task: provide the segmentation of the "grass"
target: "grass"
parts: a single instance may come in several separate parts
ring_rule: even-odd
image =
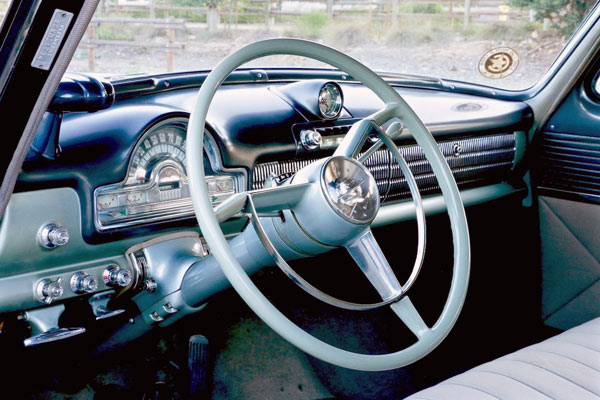
[[[131,32],[124,30],[123,27],[116,24],[109,23],[105,23],[98,26],[96,30],[96,38],[102,40],[112,40],[131,41],[135,41],[135,35]]]
[[[530,36],[532,32],[540,28],[538,23],[526,22],[518,22],[513,24],[501,23],[477,24],[471,24],[468,30],[461,32],[467,39],[481,40],[510,41],[521,40]]]
[[[441,4],[421,3],[405,3],[400,6],[399,12],[402,13],[428,14],[438,14],[443,12],[443,8]]]
[[[482,24],[472,23],[466,31],[461,21],[453,23],[447,18],[412,19],[408,17],[401,17],[397,24],[392,24],[388,21],[377,21],[367,17],[347,19],[332,19],[322,12],[314,12],[304,16],[289,19],[291,28],[284,34],[291,36],[315,40],[320,40],[342,47],[349,47],[372,43],[407,46],[430,43],[438,43],[442,44],[457,40],[477,41],[482,40],[516,42],[531,38],[534,31],[539,35],[548,33],[542,33],[540,23],[520,22],[505,23],[495,22]]]
[[[331,22],[331,20],[327,13],[319,11],[313,11],[308,14],[298,16],[295,20],[293,32],[296,36],[308,39],[317,39],[321,37],[323,32]]]

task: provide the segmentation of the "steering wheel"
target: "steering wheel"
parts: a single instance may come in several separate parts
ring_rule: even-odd
[[[202,233],[230,283],[248,305],[263,321],[284,338],[305,352],[325,361],[346,368],[369,371],[379,371],[397,368],[413,363],[431,352],[448,334],[456,322],[466,295],[470,269],[470,249],[468,229],[464,207],[452,172],[428,129],[397,91],[371,70],[352,58],[336,50],[313,42],[294,39],[271,39],[253,43],[237,51],[220,62],[207,77],[200,89],[190,117],[187,134],[187,167],[194,210]],[[385,104],[383,109],[354,124],[332,156],[315,162],[301,170],[286,184],[266,189],[235,194],[213,211],[204,176],[203,140],[206,116],[211,102],[218,88],[235,69],[249,61],[271,55],[291,55],[307,57],[326,63],[348,73],[375,93]],[[275,308],[253,283],[232,252],[218,222],[240,213],[251,216],[252,226],[273,260],[295,283],[320,300],[343,308],[363,310],[388,305],[418,339],[415,343],[397,352],[373,355],[350,352],[323,342],[300,328]],[[449,214],[454,247],[453,275],[448,296],[441,315],[432,327],[428,327],[406,294],[417,276],[422,263],[425,245],[425,216],[416,182],[405,161],[393,142],[399,124],[392,123],[385,132],[381,126],[395,118],[401,119],[422,149],[438,180]],[[302,237],[294,246],[309,242],[327,248],[342,246],[346,248],[382,298],[382,302],[373,304],[358,304],[336,299],[311,286],[290,268],[271,241],[261,223],[263,219],[278,219],[263,216],[275,212],[290,214],[297,226],[288,239]],[[417,216],[419,241],[417,258],[412,272],[404,286],[399,283],[370,230],[370,226],[379,209],[379,195],[374,178],[361,162],[383,145],[387,147],[401,167],[410,189]],[[366,152],[362,152],[368,136],[375,133],[379,139]]]

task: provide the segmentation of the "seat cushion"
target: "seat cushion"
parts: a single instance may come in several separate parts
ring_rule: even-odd
[[[600,317],[554,337],[479,366],[408,397],[411,400],[535,400],[539,399],[574,400],[600,400]]]

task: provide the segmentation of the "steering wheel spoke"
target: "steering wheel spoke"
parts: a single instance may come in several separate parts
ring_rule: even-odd
[[[384,108],[369,116],[355,123],[345,136],[342,142],[335,151],[334,156],[343,156],[356,159],[359,155],[369,134],[374,130],[379,133],[379,132],[383,133],[381,126],[382,125],[391,119],[399,115],[399,105],[396,103],[389,103]]]
[[[414,306],[409,297],[405,296],[399,301],[391,304],[390,307],[409,329],[420,339],[427,333],[430,329],[423,320],[421,316]]]
[[[403,293],[402,287],[395,275],[380,247],[373,235],[371,229],[346,246],[349,253],[370,282],[374,287],[384,301],[387,301],[401,296]]]
[[[394,140],[400,136],[403,132],[403,125],[399,122],[394,122],[388,127],[384,133],[381,128],[377,126],[378,131],[379,135],[384,134],[388,136],[392,140]],[[385,143],[379,138],[376,142],[363,153],[358,156],[357,160],[362,163],[377,151]]]
[[[298,203],[311,184],[309,183],[302,183],[300,184],[291,184],[258,190],[236,193],[231,196],[215,208],[215,214],[218,221],[223,222],[232,217],[250,213],[248,206],[248,197],[251,196],[257,213],[259,214],[272,213],[291,208]]]

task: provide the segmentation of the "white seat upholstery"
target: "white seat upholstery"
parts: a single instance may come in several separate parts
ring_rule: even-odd
[[[560,400],[600,400],[600,317],[540,343],[525,348],[495,360],[479,366],[408,397],[411,400],[545,400],[551,399]]]

